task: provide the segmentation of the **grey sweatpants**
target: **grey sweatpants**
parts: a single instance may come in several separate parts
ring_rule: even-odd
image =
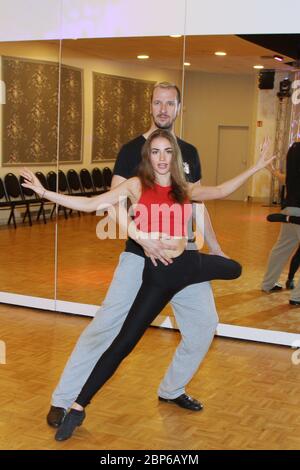
[[[94,318],[81,335],[66,365],[62,375],[52,397],[52,405],[67,408],[74,402],[99,358],[110,345],[119,332],[141,285],[144,265],[144,258],[128,252],[123,252],[103,304],[98,310]],[[210,284],[206,282],[189,286],[176,294],[171,301],[175,316],[182,338],[164,378],[159,387],[158,394],[164,398],[175,398],[185,392],[185,386],[192,378],[206,354],[214,336],[218,321],[214,300]]]
[[[280,276],[290,256],[294,253],[300,242],[300,226],[295,224],[286,223],[282,223],[278,239],[271,252],[269,258],[267,270],[263,279],[262,288],[265,291],[269,291],[279,279]],[[300,301],[300,280],[299,280],[294,290],[291,290],[291,300]],[[294,207],[287,207],[281,212],[289,215],[300,216],[300,208]]]

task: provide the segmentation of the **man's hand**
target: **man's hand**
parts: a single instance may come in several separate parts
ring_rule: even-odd
[[[151,238],[145,239],[139,238],[135,241],[140,244],[144,251],[147,257],[150,257],[153,264],[157,266],[156,260],[159,260],[165,265],[171,264],[174,260],[165,254],[165,250],[172,250],[176,251],[177,248],[175,240],[173,245],[171,241],[166,244],[163,240],[153,239],[149,239]]]

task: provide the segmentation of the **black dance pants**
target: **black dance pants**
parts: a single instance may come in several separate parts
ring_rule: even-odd
[[[114,373],[124,358],[130,353],[141,338],[150,324],[169,302],[175,294],[189,285],[219,279],[228,280],[238,278],[241,274],[241,265],[235,261],[221,256],[202,254],[195,250],[186,250],[179,256],[173,259],[173,263],[166,266],[158,260],[158,267],[154,266],[150,258],[146,257],[142,283],[140,288],[120,331],[110,346],[99,359],[76,400],[77,403],[84,407],[89,404],[95,394]]]

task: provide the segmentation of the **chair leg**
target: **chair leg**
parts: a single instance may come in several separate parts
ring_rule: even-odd
[[[44,208],[44,203],[42,207],[42,212],[43,216],[44,224],[47,224],[45,211]]]
[[[25,214],[23,218],[23,224],[26,218],[26,216],[28,213],[29,225],[32,226],[31,213],[30,214],[29,204],[26,204],[26,210]]]
[[[28,204],[28,213],[29,223],[31,227],[32,225],[32,220],[30,211],[29,206]]]
[[[13,221],[15,230],[17,227],[15,217],[14,211],[14,207],[11,207],[11,210],[9,218],[7,223],[9,226],[12,218]]]
[[[36,221],[39,221],[39,219],[43,209],[43,202],[42,202],[39,209],[37,216]]]
[[[41,213],[43,216],[44,225],[45,224],[47,224],[46,219],[44,207],[44,203],[42,200],[37,216],[36,221],[38,221],[40,217]]]
[[[68,218],[66,209],[64,206],[62,207],[64,212],[64,216],[67,221]]]
[[[56,205],[54,204],[53,208],[51,212],[50,219],[52,219],[53,214],[55,210]]]

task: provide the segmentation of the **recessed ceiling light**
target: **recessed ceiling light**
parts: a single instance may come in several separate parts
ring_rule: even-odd
[[[254,65],[253,68],[258,69],[262,69],[265,67],[262,65]]]
[[[222,51],[218,51],[214,53],[215,55],[220,56],[226,56],[227,54],[227,53]]]
[[[149,56],[144,54],[140,54],[142,55],[138,55],[137,58],[143,60],[149,59]]]
[[[179,38],[183,36],[181,35],[170,35],[170,37],[175,38]]]
[[[282,56],[278,55],[274,55],[273,58],[278,61],[281,62],[284,60]]]
[[[189,62],[184,62],[184,66],[189,66],[192,64]]]

